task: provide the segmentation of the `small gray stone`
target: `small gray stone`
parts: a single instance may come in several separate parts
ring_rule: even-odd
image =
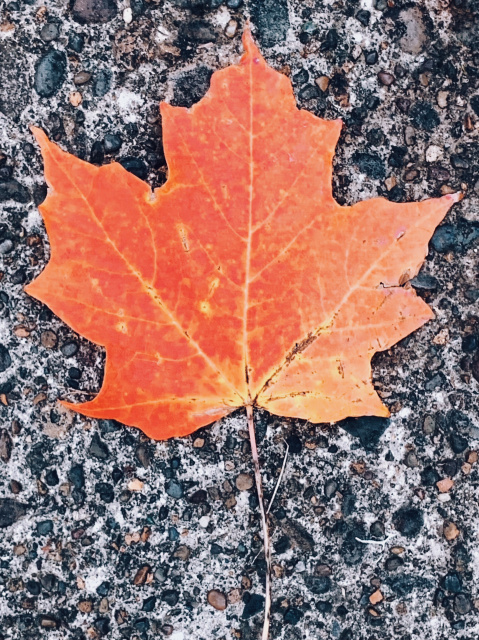
[[[81,23],[104,23],[108,22],[114,18],[117,12],[117,6],[115,0],[74,0],[72,12],[74,20]]]
[[[175,499],[179,499],[183,497],[184,491],[182,483],[176,479],[172,479],[166,483],[166,493],[171,497]]]

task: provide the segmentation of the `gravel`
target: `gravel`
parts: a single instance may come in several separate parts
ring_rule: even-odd
[[[56,400],[90,400],[101,386],[105,353],[61,323],[48,309],[26,295],[22,288],[44,269],[49,255],[48,239],[37,208],[46,196],[40,153],[27,127],[38,124],[67,151],[98,165],[115,160],[154,187],[164,183],[167,172],[162,145],[159,100],[189,108],[205,94],[213,71],[239,60],[242,31],[248,17],[268,63],[291,77],[299,106],[327,119],[342,118],[345,123],[334,159],[333,194],[342,205],[378,195],[400,203],[462,190],[466,196],[434,234],[424,267],[411,284],[435,312],[433,321],[372,361],[375,387],[391,410],[391,418],[353,418],[334,425],[316,425],[255,413],[267,502],[273,494],[288,444],[290,456],[270,514],[274,552],[272,639],[428,638],[433,639],[474,637],[479,633],[478,492],[479,284],[479,174],[478,163],[479,69],[476,2],[387,1],[322,3],[317,0],[166,0],[162,2],[95,0],[41,3],[8,1],[0,13],[0,525],[0,640],[48,638],[53,640],[185,638],[258,638],[264,604],[265,565],[245,417],[241,411],[187,438],[158,443],[115,422],[91,420],[69,412]]]

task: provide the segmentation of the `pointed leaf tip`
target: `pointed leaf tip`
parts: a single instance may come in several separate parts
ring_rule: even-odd
[[[243,32],[242,41],[245,52],[241,59],[241,63],[246,63],[252,61],[257,63],[264,60],[258,48],[255,43],[248,25]]]
[[[49,144],[49,141],[47,136],[45,132],[40,128],[36,126],[32,125],[29,126],[31,132],[42,149]]]

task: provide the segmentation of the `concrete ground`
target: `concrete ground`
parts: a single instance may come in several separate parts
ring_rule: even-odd
[[[266,60],[291,78],[299,106],[328,119],[341,117],[345,124],[335,157],[334,192],[339,203],[351,203],[379,194],[399,203],[461,190],[466,194],[435,234],[424,267],[412,284],[435,311],[435,320],[374,360],[374,384],[393,413],[390,420],[356,419],[337,425],[315,425],[256,414],[267,497],[272,495],[288,443],[290,456],[272,511],[274,563],[272,639],[396,640],[474,638],[479,632],[478,402],[479,378],[479,187],[478,142],[479,120],[478,0],[385,1],[245,0],[73,0],[69,3],[9,0],[0,5],[0,528],[0,639],[146,639],[165,636],[177,640],[256,639],[261,628],[265,569],[256,496],[251,481],[252,466],[244,412],[238,412],[191,437],[165,442],[150,441],[138,431],[110,421],[92,420],[62,409],[56,399],[82,400],[99,391],[104,357],[103,350],[81,338],[22,290],[47,264],[49,242],[36,207],[45,197],[41,157],[27,126],[41,125],[61,147],[98,165],[115,159],[156,187],[166,179],[158,106],[160,99],[188,107],[204,95],[212,72],[237,61],[241,53],[241,33],[248,17]],[[218,590],[216,606],[227,596],[227,609],[219,610],[206,601],[209,590]]]

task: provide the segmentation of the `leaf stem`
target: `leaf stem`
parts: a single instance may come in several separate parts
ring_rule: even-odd
[[[255,478],[262,524],[264,545],[264,549],[266,564],[266,577],[265,600],[264,621],[262,635],[262,640],[268,640],[269,636],[269,632],[271,609],[271,547],[268,524],[267,514],[265,509],[263,492],[262,479],[260,469],[254,422],[254,413],[252,404],[247,404],[246,408],[250,441],[254,465]]]

